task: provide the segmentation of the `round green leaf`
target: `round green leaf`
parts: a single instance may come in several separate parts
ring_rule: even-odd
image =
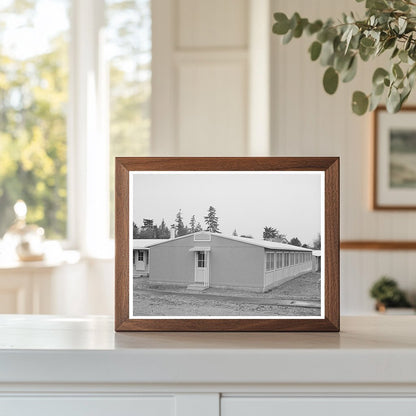
[[[360,42],[359,49],[359,54],[361,58],[364,62],[367,62],[370,58],[372,56],[375,54],[375,48],[371,48],[363,46]]]
[[[400,50],[399,54],[398,55],[401,61],[405,63],[409,62],[408,61],[408,55],[407,51],[403,50]]]
[[[387,98],[386,105],[388,112],[392,113],[396,113],[400,108],[401,101],[401,97],[399,92],[396,88],[392,88],[390,93]]]
[[[392,54],[390,58],[391,59],[395,58],[399,52],[399,48],[395,47]]]
[[[399,79],[403,78],[404,74],[399,64],[394,64],[392,68],[392,72],[395,77],[395,78]]]
[[[373,95],[377,96],[381,96],[383,94],[385,86],[384,87],[384,83],[382,83],[375,86],[373,86]]]
[[[410,48],[413,38],[413,33],[411,33],[408,37],[405,44],[404,49],[407,50]]]
[[[347,70],[343,75],[342,80],[345,83],[350,82],[355,76],[357,72],[357,60],[356,56],[353,56],[350,61],[349,66]]]
[[[383,45],[384,49],[388,49],[394,47],[396,43],[396,38],[394,37],[390,37],[392,38],[387,38]]]
[[[372,111],[376,109],[380,102],[382,95],[379,95],[371,94],[370,98],[369,107],[369,111]]]
[[[311,45],[309,49],[311,60],[314,61],[318,59],[321,52],[322,46],[320,42],[316,41],[314,41]]]
[[[372,82],[374,86],[376,86],[384,83],[384,79],[389,75],[388,71],[383,68],[377,68],[374,72],[372,79]]]
[[[323,66],[329,66],[333,64],[334,60],[334,46],[332,41],[326,41],[322,46],[322,48],[320,56],[320,64]]]
[[[317,20],[314,22],[309,24],[309,25],[307,28],[307,32],[311,35],[317,32],[322,29],[323,23],[321,20]]]
[[[298,38],[302,36],[303,30],[307,27],[308,23],[308,20],[306,19],[301,19],[297,20],[297,23],[293,31],[293,36],[296,38]]]
[[[352,102],[352,109],[354,113],[358,115],[362,115],[366,113],[369,103],[368,97],[362,92],[360,91],[356,91],[353,93]]]
[[[375,42],[372,38],[363,37],[360,42],[360,45],[364,47],[365,48],[372,48],[374,46]]]
[[[341,73],[345,70],[347,70],[350,65],[352,57],[351,58],[351,53],[348,54],[340,53],[339,52],[335,54],[334,63],[333,65],[335,70],[340,73]]]
[[[333,67],[328,67],[324,74],[323,80],[323,84],[324,88],[327,93],[333,95],[336,91],[338,86],[339,76],[338,74]]]
[[[289,43],[292,40],[293,36],[293,30],[289,30],[283,37],[282,42],[284,45]]]
[[[289,24],[289,20],[285,14],[280,12],[274,14],[274,18],[276,22],[273,26],[273,33],[277,34],[282,35],[286,34],[289,30],[290,26]]]

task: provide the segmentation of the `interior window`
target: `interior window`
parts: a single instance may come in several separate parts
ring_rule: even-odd
[[[35,0],[29,1],[5,0],[0,3],[0,110],[1,120],[0,145],[0,239],[14,219],[13,206],[18,199],[23,199],[28,207],[27,221],[43,227],[47,238],[67,238],[67,120],[69,56],[68,58],[70,0]]]
[[[106,47],[109,76],[109,110],[110,118],[109,132],[110,190],[109,194],[110,214],[110,235],[114,237],[114,156],[144,156],[149,154],[151,118],[150,114],[152,38],[151,0],[106,0]]]

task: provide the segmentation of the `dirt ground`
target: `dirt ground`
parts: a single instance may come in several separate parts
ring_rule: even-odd
[[[189,290],[184,286],[151,284],[148,278],[133,278],[133,316],[244,316],[320,316],[320,292],[321,288],[320,273],[310,272],[297,277],[266,293],[256,293],[240,290],[209,288],[205,291],[196,293]]]

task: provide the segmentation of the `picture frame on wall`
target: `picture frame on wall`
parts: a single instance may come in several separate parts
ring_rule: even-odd
[[[416,107],[405,107],[398,113],[392,114],[388,113],[385,107],[379,107],[373,112],[373,157],[373,210],[416,210]]]
[[[116,157],[115,282],[115,331],[339,331],[339,157],[328,157],[176,158],[158,158]]]

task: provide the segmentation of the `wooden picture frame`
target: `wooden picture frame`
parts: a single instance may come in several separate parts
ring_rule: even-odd
[[[408,106],[401,109],[400,113],[392,114],[388,113],[385,106],[380,106],[373,113],[373,184],[372,205],[374,210],[394,210],[403,211],[416,210],[416,171],[408,170],[408,165],[413,163],[408,158],[414,156],[416,162],[416,123],[414,123],[416,112],[416,106]],[[396,142],[400,140],[403,142],[402,146],[406,146],[406,140],[411,147],[413,155],[407,151],[400,152],[399,149],[393,149],[393,140]]]
[[[224,157],[184,157],[120,157],[116,159],[115,240],[115,331],[339,331],[340,302],[339,267],[339,157],[244,157],[240,158]],[[321,316],[304,318],[295,316],[287,319],[281,316],[247,318],[238,316],[222,317],[186,317],[176,318],[151,315],[144,319],[131,316],[130,299],[133,295],[130,284],[130,276],[134,251],[130,245],[133,231],[131,196],[134,177],[149,173],[162,173],[166,175],[181,173],[228,174],[270,174],[275,175],[294,174],[293,176],[317,172],[321,179],[321,224],[323,232],[323,270],[324,284],[320,286],[325,296],[321,300]],[[224,237],[214,233],[215,238]],[[308,258],[306,254],[298,258]]]

